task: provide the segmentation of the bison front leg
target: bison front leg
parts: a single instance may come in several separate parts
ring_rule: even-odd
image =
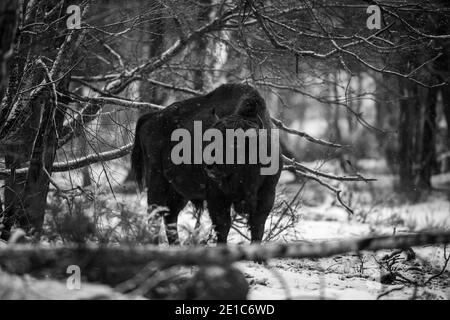
[[[268,180],[259,191],[258,194],[258,200],[256,210],[252,210],[250,213],[248,223],[250,228],[251,238],[251,243],[256,243],[261,242],[264,234],[265,223],[270,212],[273,206],[274,201],[275,197],[275,189],[276,183],[272,183]]]
[[[231,206],[231,202],[223,193],[218,190],[214,190],[209,192],[207,197],[208,209],[210,217],[215,229],[217,237],[217,243],[227,243],[227,239],[231,226],[231,217],[230,212]]]

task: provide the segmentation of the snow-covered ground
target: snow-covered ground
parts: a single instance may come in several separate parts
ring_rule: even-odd
[[[379,234],[388,234],[450,228],[450,210],[449,191],[442,191],[449,186],[450,174],[433,177],[434,186],[438,189],[416,203],[397,201],[398,196],[393,190],[393,177],[384,173],[378,173],[378,182],[373,182],[371,186],[364,183],[345,189],[345,198],[356,212],[351,216],[335,201],[332,194],[312,182],[308,182],[300,194],[299,206],[295,210],[296,220],[277,237],[274,241],[323,241],[344,239]],[[251,286],[250,299],[375,299],[381,295],[381,299],[408,299],[412,297],[422,299],[450,299],[450,287],[449,266],[443,274],[426,285],[417,287],[410,283],[405,283],[397,280],[382,284],[380,280],[381,271],[379,261],[388,251],[373,253],[365,253],[359,256],[350,254],[321,259],[274,259],[266,266],[252,262],[241,262],[236,264],[245,274]],[[404,254],[395,266],[400,274],[421,283],[442,270],[444,263],[444,253],[443,246],[429,246],[421,248],[414,248],[417,257],[411,261],[406,261]],[[126,169],[117,164],[114,168],[114,180],[120,182],[113,185],[116,201],[134,207],[138,213],[145,214],[146,202],[146,194],[137,194],[132,187],[120,183],[126,175]],[[179,217],[179,230],[182,241],[194,232],[195,220],[188,206]],[[279,184],[279,194],[289,200],[299,187],[301,183]],[[229,243],[246,243],[247,230],[242,227],[230,232]],[[212,227],[208,215],[204,214],[201,219],[201,228],[199,238],[206,237]],[[109,188],[104,177],[99,173],[100,188]],[[70,180],[68,176],[61,175],[56,179],[63,184]],[[275,214],[266,224],[266,230],[278,218]],[[288,182],[291,178],[285,175],[282,182]],[[77,177],[72,176],[72,181],[76,181]],[[446,254],[450,254],[450,247]]]

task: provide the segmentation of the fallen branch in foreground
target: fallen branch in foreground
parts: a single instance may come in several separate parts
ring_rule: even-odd
[[[239,246],[233,245],[220,245],[216,247],[173,247],[143,246],[53,246],[8,245],[0,249],[0,266],[7,272],[22,274],[29,273],[36,276],[43,276],[51,274],[52,277],[61,278],[67,277],[66,270],[68,265],[78,265],[81,269],[82,274],[91,281],[99,281],[111,284],[116,284],[131,277],[149,263],[155,264],[161,268],[167,268],[175,266],[212,265],[226,266],[238,261],[264,261],[275,258],[322,258],[350,252],[373,251],[384,249],[404,249],[415,246],[450,243],[450,231],[445,232],[412,234],[393,236],[383,236],[327,242],[309,243],[271,243],[262,245],[256,244]]]

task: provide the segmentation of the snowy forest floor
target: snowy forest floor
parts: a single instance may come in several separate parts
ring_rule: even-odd
[[[344,200],[353,208],[354,213],[350,214],[335,201],[334,196],[313,182],[293,181],[279,184],[277,201],[274,209],[266,224],[266,241],[292,242],[297,241],[310,242],[338,240],[375,235],[386,235],[437,230],[448,230],[450,226],[450,174],[443,174],[433,177],[434,190],[414,202],[406,201],[394,189],[395,182],[392,175],[372,170],[372,174],[363,173],[379,179],[372,183],[349,183],[338,185],[345,192]],[[253,262],[242,262],[235,264],[244,274],[250,285],[249,299],[411,299],[450,299],[450,267],[443,269],[450,250],[441,245],[414,248],[414,255],[408,252],[379,251],[375,253],[349,254],[319,259],[272,259],[266,265]],[[91,172],[98,182],[92,189],[93,205],[81,205],[79,209],[89,216],[95,216],[96,230],[114,241],[133,241],[145,238],[146,206],[146,194],[136,192],[133,182],[122,184],[127,172],[119,162],[108,170],[112,173],[108,184],[100,166],[97,173]],[[195,229],[196,221],[192,208],[188,205],[179,216],[179,230],[181,242],[186,245],[213,243],[211,239],[211,222],[206,212],[200,217],[200,228]],[[50,198],[48,225],[65,233],[64,225],[55,223],[64,206],[64,199]],[[229,236],[229,242],[235,244],[248,243],[248,232],[243,218],[238,218]],[[59,174],[55,180],[63,186],[70,180],[75,186],[79,183],[80,175]],[[287,173],[282,176],[282,182],[292,181],[292,176]],[[46,239],[50,242],[63,242],[68,239],[54,238]],[[71,233],[74,226],[81,223],[70,223]],[[123,224],[126,219],[128,227]]]
[[[382,258],[393,251],[382,251],[358,255],[350,254],[321,259],[305,259],[301,260],[279,259],[270,262],[270,272],[263,266],[253,263],[241,263],[240,267],[244,270],[251,283],[250,299],[283,299],[287,297],[295,299],[411,299],[450,299],[450,275],[448,266],[441,276],[427,282],[430,277],[441,272],[445,263],[443,246],[430,246],[414,249],[416,256],[412,259],[405,253],[395,255],[398,259],[389,267]],[[433,181],[436,190],[424,196],[415,203],[405,202],[394,190],[394,181],[391,175],[373,175],[379,180],[371,185],[357,184],[347,185],[347,200],[355,212],[351,216],[341,207],[337,205],[333,198],[314,183],[309,182],[301,198],[302,205],[297,210],[301,217],[292,229],[287,241],[312,241],[337,240],[379,234],[396,234],[426,230],[450,229],[450,207],[448,186],[450,175],[434,176]],[[285,189],[290,190],[298,188],[298,184],[289,184]],[[395,277],[388,276],[393,273],[397,273]],[[446,257],[450,254],[447,249]]]
[[[450,270],[449,265],[441,276],[427,282],[433,275],[441,273],[450,250],[448,248],[444,257],[444,246],[428,246],[414,249],[415,258],[408,257],[407,253],[398,253],[393,259],[382,260],[393,251],[381,251],[374,253],[350,254],[320,259],[275,259],[270,262],[268,267],[256,263],[248,262],[237,264],[244,271],[251,285],[250,299],[378,299],[450,299]],[[328,194],[315,184],[310,182],[303,189],[300,206],[295,211],[299,218],[278,237],[277,241],[318,241],[339,240],[374,235],[450,229],[450,204],[447,193],[440,191],[432,192],[415,203],[409,203],[399,200],[399,195],[393,192],[391,176],[376,176],[379,180],[378,185],[373,188],[355,185],[350,187],[348,200],[355,213],[350,215]],[[449,174],[434,177],[435,188],[444,188],[450,180]],[[293,194],[299,189],[299,184],[290,184],[279,188],[287,195]],[[232,238],[237,242],[242,241],[242,237],[233,231]],[[393,264],[388,268],[388,260]],[[267,224],[271,226],[271,218]]]

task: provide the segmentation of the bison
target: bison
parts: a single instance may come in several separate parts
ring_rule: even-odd
[[[252,242],[258,242],[262,240],[266,220],[273,206],[276,186],[281,172],[280,166],[271,174],[262,174],[261,168],[265,167],[259,160],[259,152],[257,163],[232,164],[226,163],[187,163],[175,164],[172,157],[172,151],[177,142],[172,139],[173,132],[177,129],[184,129],[195,135],[194,130],[195,123],[201,123],[203,132],[208,129],[214,128],[225,134],[226,129],[239,129],[246,130],[250,128],[267,132],[269,140],[274,134],[273,126],[263,98],[252,86],[241,84],[225,84],[205,95],[176,102],[161,110],[157,110],[141,116],[137,122],[134,146],[131,154],[132,170],[141,191],[145,183],[147,187],[147,201],[149,208],[155,206],[168,208],[163,217],[169,244],[179,243],[176,228],[178,214],[190,200],[198,210],[202,210],[205,200],[216,234],[218,243],[226,243],[232,221],[230,211],[231,207],[240,214],[248,214],[248,224],[250,229]],[[278,146],[268,145],[271,156],[281,164],[281,156]],[[245,147],[246,158],[250,155],[248,142]],[[224,147],[224,152],[228,152]]]

